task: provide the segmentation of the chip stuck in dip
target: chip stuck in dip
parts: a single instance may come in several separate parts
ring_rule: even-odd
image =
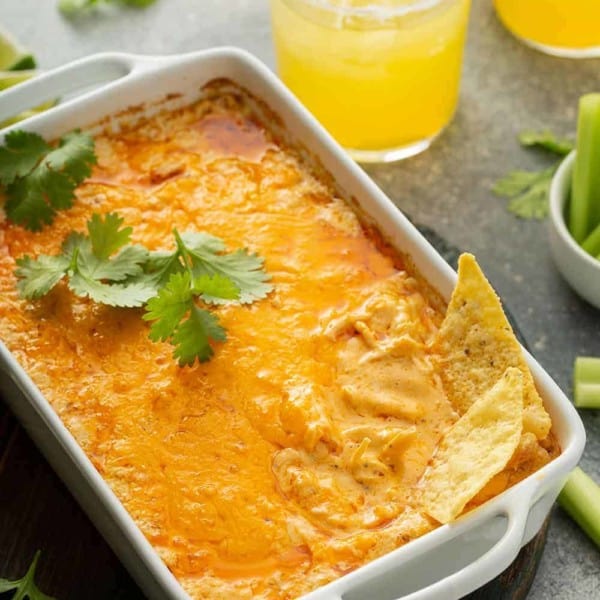
[[[208,84],[199,103],[173,111],[164,110],[135,124],[95,135],[97,161],[90,176],[78,187],[74,206],[57,214],[53,223],[34,234],[7,220],[0,225],[0,337],[19,361],[191,598],[288,599],[299,597],[473,509],[539,469],[560,452],[541,399],[497,297],[472,256],[461,256],[457,286],[448,306],[401,253],[392,248],[344,198],[329,176],[277,128],[277,118],[241,88],[223,80]],[[107,225],[110,213],[119,213],[135,245],[171,256],[174,230],[191,233],[178,239],[183,255],[186,240],[203,240],[222,266],[226,256],[262,257],[270,286],[248,303],[224,301],[209,307],[227,334],[212,337],[204,359],[178,364],[166,335],[151,338],[140,308],[115,308],[76,294],[60,272],[42,297],[20,297],[16,261],[60,254],[62,241],[75,231],[80,244],[88,222]]]

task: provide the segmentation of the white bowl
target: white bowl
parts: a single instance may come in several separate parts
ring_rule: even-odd
[[[572,151],[564,160],[554,175],[550,190],[550,202],[549,239],[554,262],[562,275],[576,293],[595,307],[600,309],[600,261],[593,257],[582,249],[575,241],[568,230],[565,221],[565,210],[570,192],[572,175],[576,152]]]

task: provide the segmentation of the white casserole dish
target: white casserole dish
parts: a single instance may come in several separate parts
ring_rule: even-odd
[[[417,269],[448,300],[455,283],[456,274],[393,204],[346,154],[268,68],[248,53],[234,48],[222,48],[179,56],[147,57],[116,53],[98,54],[72,63],[4,92],[0,98],[0,121],[45,100],[88,87],[88,91],[16,126],[52,139],[75,128],[88,126],[132,106],[144,104],[147,115],[157,108],[156,102],[171,94],[180,95],[169,104],[184,105],[198,99],[201,86],[214,78],[227,78],[249,90],[280,116],[287,131],[321,161],[340,187],[398,250],[410,255]],[[561,455],[528,478],[453,523],[441,527],[304,596],[302,600],[357,600],[365,598],[416,600],[453,600],[468,594],[502,572],[513,561],[521,547],[539,531],[569,472],[575,467],[583,451],[585,432],[575,409],[546,372],[526,353],[535,381],[553,421],[555,434],[562,449]],[[48,403],[5,346],[0,342],[0,391],[31,436],[150,599],[183,599],[188,597]],[[90,85],[108,81],[101,86],[89,91]]]

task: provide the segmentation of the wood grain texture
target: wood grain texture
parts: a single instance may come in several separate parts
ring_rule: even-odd
[[[17,578],[24,574],[37,549],[43,551],[38,566],[37,583],[42,590],[61,600],[96,600],[115,599],[140,600],[144,597],[100,535],[0,399],[0,577]]]
[[[500,575],[478,590],[466,596],[463,600],[523,600],[527,595],[533,583],[542,555],[546,540],[550,519],[549,515],[538,534],[525,546],[521,550],[514,562]]]

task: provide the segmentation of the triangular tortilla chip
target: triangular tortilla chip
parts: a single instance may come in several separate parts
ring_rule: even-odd
[[[524,397],[523,431],[532,433],[541,440],[547,437],[551,427],[551,420],[535,387],[533,379],[520,346],[504,313],[499,299],[472,254],[462,254],[459,260],[458,281],[451,298],[446,315],[434,344],[434,352],[441,364],[439,370],[446,394],[460,415],[464,414],[475,400],[483,395],[502,375],[508,367],[517,367],[523,375]]]
[[[504,469],[518,445],[521,437],[523,424],[523,376],[517,368],[509,368],[500,380],[474,403],[468,410],[448,431],[439,444],[430,467],[425,473],[420,485],[424,490],[421,500],[426,513],[443,524],[457,517],[463,510],[466,504],[488,483],[492,477]]]

